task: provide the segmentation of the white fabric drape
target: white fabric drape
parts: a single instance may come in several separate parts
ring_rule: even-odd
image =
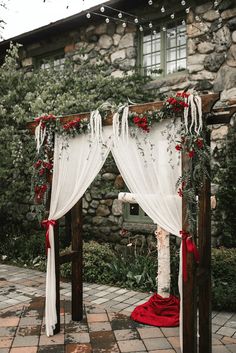
[[[85,134],[69,139],[67,148],[62,148],[64,142],[62,137],[55,136],[54,161],[54,167],[49,220],[56,220],[60,218],[64,215],[77,203],[96,176],[100,170],[110,150],[111,136],[112,127],[106,127],[103,132],[103,137],[99,134],[94,133],[92,138],[90,134]],[[46,300],[45,317],[46,333],[48,336],[53,334],[53,330],[57,322],[56,311],[55,269],[54,238],[53,226],[49,225],[49,237],[51,248],[48,249],[46,287]]]
[[[112,148],[112,152],[118,168],[130,192],[134,193],[138,203],[145,212],[154,222],[167,231],[178,236],[182,226],[181,210],[182,206],[181,199],[177,193],[176,188],[176,183],[181,174],[181,165],[178,159],[178,154],[175,149],[175,144],[168,141],[165,133],[170,122],[163,121],[159,123],[147,134],[142,132],[138,132],[136,137],[116,136],[114,136],[114,144]],[[170,155],[172,159],[170,164]]]

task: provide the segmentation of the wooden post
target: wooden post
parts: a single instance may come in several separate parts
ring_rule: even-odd
[[[58,221],[54,227],[54,239],[55,259],[55,266],[56,286],[56,307],[57,319],[57,323],[53,332],[55,334],[59,333],[60,331],[60,269],[59,250],[59,228]]]
[[[82,197],[79,202],[72,208],[71,213],[71,219],[72,241],[72,252],[76,252],[76,256],[72,256],[72,320],[79,321],[83,319],[83,284],[82,273],[83,259],[82,254],[83,256],[82,245]]]
[[[182,280],[183,294],[183,349],[183,353],[197,353],[197,294],[195,270],[195,264],[194,259],[192,253],[187,252],[187,281]],[[182,229],[186,231],[188,230],[188,223],[186,217],[186,204],[183,198],[182,205]],[[186,170],[190,170],[189,158],[182,153],[182,175]]]
[[[210,185],[210,180],[206,178],[199,196],[199,206],[198,229],[198,234],[199,250],[200,258],[198,279],[199,283],[199,336],[200,334],[199,343],[199,353],[212,353],[212,338],[211,307],[211,217],[210,198],[211,194]],[[210,146],[210,135],[208,132],[207,138],[207,142]],[[209,171],[211,166],[208,166]]]

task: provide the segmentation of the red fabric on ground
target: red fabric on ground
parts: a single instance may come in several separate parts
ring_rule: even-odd
[[[171,295],[167,298],[160,297],[156,292],[147,302],[136,307],[132,313],[131,318],[135,321],[145,324],[162,327],[172,327],[179,326],[179,318],[180,300],[176,297]]]

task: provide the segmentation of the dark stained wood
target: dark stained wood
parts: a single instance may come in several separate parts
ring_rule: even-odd
[[[197,292],[196,277],[195,275],[196,271],[194,258],[192,253],[187,253],[187,279],[185,282],[182,278],[183,297],[182,295],[183,305],[183,353],[197,353]],[[186,231],[188,230],[188,223],[186,217],[186,204],[183,198],[182,203],[182,229]],[[189,158],[182,153],[182,172],[190,170]]]
[[[228,106],[230,107],[220,108],[214,109],[211,114],[207,115],[206,122],[207,125],[218,124],[226,124],[230,123],[230,120],[233,114],[236,113],[236,106]]]
[[[83,256],[82,245],[83,247],[82,240],[82,199],[71,209],[72,231],[72,251],[77,251],[77,256],[72,257],[72,320],[79,321],[83,319],[83,280],[82,276]]]
[[[53,332],[56,334],[60,332],[60,272],[59,253],[59,228],[58,221],[54,227],[54,239],[55,259],[55,265],[56,285],[56,305],[57,319],[57,323]]]
[[[63,263],[71,262],[73,259],[74,258],[78,256],[78,251],[71,251],[66,253],[60,254],[60,258],[59,260],[60,264],[65,264]]]
[[[203,186],[199,195],[199,204],[198,231],[198,241],[200,258],[198,282],[199,288],[199,353],[212,353],[212,343],[211,300],[211,220],[210,197],[211,195],[210,180],[205,178]],[[208,132],[207,141],[210,145],[210,135]],[[207,167],[210,169],[210,166]]]
[[[129,106],[129,110],[132,112],[137,112],[138,114],[143,113],[149,110],[152,111],[161,109],[163,102],[161,101],[155,101],[157,102],[153,102],[142,104],[140,104]],[[202,109],[204,113],[209,113],[215,103],[219,98],[219,94],[215,94],[209,94],[201,96],[202,100]],[[89,119],[90,114],[89,112],[85,112],[85,113],[67,115],[65,116],[59,116],[62,124],[73,120],[77,118],[85,119]],[[37,127],[37,122],[34,121],[27,124],[27,127],[33,135],[36,125]],[[104,121],[103,125],[111,125],[112,123],[112,114],[108,114],[108,118]]]

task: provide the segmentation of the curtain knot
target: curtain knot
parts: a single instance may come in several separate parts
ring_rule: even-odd
[[[187,280],[187,252],[192,253],[193,253],[194,257],[196,263],[199,263],[200,258],[198,249],[192,239],[192,237],[189,232],[184,231],[186,230],[182,230],[181,229],[180,234],[182,238],[182,256],[183,274],[183,278],[185,283]]]
[[[49,237],[49,228],[50,226],[54,227],[56,223],[56,221],[55,220],[51,220],[47,219],[49,220],[43,220],[42,223],[41,223],[44,228],[46,228],[45,243],[46,249],[46,253],[50,247],[51,248]]]

